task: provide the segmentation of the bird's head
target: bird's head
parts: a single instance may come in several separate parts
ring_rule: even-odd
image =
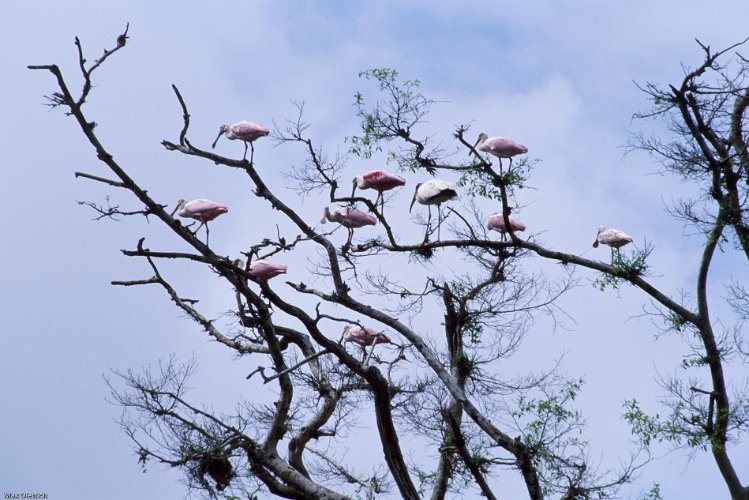
[[[323,216],[320,222],[322,223],[320,224],[325,224],[330,218],[330,211],[328,206],[325,206],[323,212]]]
[[[212,145],[212,150],[216,145],[222,134],[226,133],[230,128],[230,125],[226,124],[222,125],[221,125],[219,133],[216,138]]]
[[[475,147],[480,144],[483,144],[488,138],[487,134],[482,132],[483,133],[480,133],[476,142],[474,145],[474,147]]]
[[[417,198],[418,191],[422,184],[423,183],[418,183],[415,187],[414,195],[411,202],[409,209],[409,214],[412,210],[412,208]]]
[[[171,216],[173,217],[177,211],[181,210],[185,206],[186,202],[184,199],[179,199],[174,209],[170,215]]]
[[[343,341],[350,341],[351,337],[350,333],[349,333],[352,327],[349,325],[348,325],[344,327],[342,337]]]
[[[594,247],[592,248],[597,248],[599,246],[599,242],[598,238],[601,233],[605,230],[605,227],[603,226],[599,226],[598,228],[596,237],[592,245]]]

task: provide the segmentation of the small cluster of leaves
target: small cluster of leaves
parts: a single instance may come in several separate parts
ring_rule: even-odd
[[[469,167],[463,171],[457,183],[468,194],[473,197],[479,197],[501,201],[501,194],[500,185],[506,188],[509,193],[513,192],[515,188],[519,189],[523,189],[527,180],[529,175],[530,165],[524,160],[520,160],[514,164],[512,168],[499,174],[499,179],[493,176],[482,168],[476,167]]]
[[[457,182],[457,185],[462,188],[468,194],[473,197],[479,197],[501,201],[502,198],[500,189],[492,184],[491,176],[486,173],[483,169],[477,168],[470,168],[463,172]],[[509,171],[506,176],[510,175]]]
[[[354,95],[354,105],[356,109],[356,116],[361,119],[361,125],[362,135],[354,135],[346,138],[346,142],[350,143],[349,152],[361,158],[368,159],[376,152],[382,152],[381,142],[390,140],[408,134],[411,128],[418,123],[428,111],[433,101],[428,99],[418,91],[421,84],[420,80],[410,80],[398,81],[398,71],[387,68],[379,68],[361,71],[358,76],[370,80],[374,80],[378,83],[379,91],[387,96],[384,102],[377,101],[370,110],[367,105],[363,94],[357,91]]]
[[[643,496],[642,500],[662,500],[663,498],[660,493],[660,483],[654,483],[653,487]]]
[[[465,336],[467,335],[469,339],[472,344],[477,345],[481,343],[481,339],[483,331],[483,325],[481,324],[477,315],[469,315],[465,322],[461,325],[461,335]]]
[[[518,420],[530,419],[524,424],[524,441],[533,448],[537,458],[550,458],[551,450],[547,449],[545,442],[549,438],[548,434],[555,434],[562,428],[569,428],[570,423],[573,427],[580,417],[580,411],[567,408],[568,403],[574,400],[584,384],[582,379],[574,379],[566,382],[558,393],[553,393],[542,399],[530,398],[522,395],[518,398],[516,408],[511,414]],[[572,445],[576,444],[576,438],[567,438],[567,444]]]
[[[647,260],[653,249],[653,246],[646,243],[643,249],[638,249],[629,256],[618,250],[612,251],[611,272],[603,273],[592,283],[600,290],[605,291],[609,286],[616,291],[622,283],[629,282],[635,278],[647,275],[649,267]]]
[[[624,419],[630,425],[632,434],[637,437],[643,446],[648,447],[654,442],[666,442],[676,447],[680,447],[686,445],[691,448],[707,449],[710,440],[703,431],[692,432],[684,424],[685,420],[690,425],[699,426],[699,415],[689,417],[683,413],[684,408],[682,404],[676,403],[669,418],[663,418],[658,414],[651,416],[647,414],[641,409],[636,399],[624,401]]]

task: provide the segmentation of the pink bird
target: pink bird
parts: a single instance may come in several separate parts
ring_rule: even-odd
[[[351,196],[353,199],[357,187],[361,189],[373,189],[379,192],[375,203],[375,207],[380,199],[382,201],[382,209],[384,209],[384,201],[383,192],[406,184],[405,179],[399,176],[383,170],[375,170],[366,173],[353,179],[353,188]]]
[[[503,237],[508,232],[506,227],[504,218],[502,213],[494,213],[487,218],[487,229],[498,231]],[[509,216],[510,229],[514,232],[520,232],[525,231],[526,227],[523,223]]]
[[[336,222],[345,227],[350,231],[346,245],[350,245],[353,234],[353,229],[369,225],[376,225],[377,222],[374,216],[365,213],[353,208],[348,208],[340,207],[336,208],[331,212],[329,207],[325,207],[321,221],[323,225],[327,221]]]
[[[287,272],[288,266],[283,264],[273,263],[265,259],[258,259],[250,264],[249,269],[249,274],[256,278],[265,279],[269,279]]]
[[[477,141],[474,146],[478,146],[478,149],[482,151],[487,152],[499,158],[500,158],[500,167],[502,158],[509,158],[511,164],[513,155],[514,156],[527,153],[528,149],[524,146],[510,139],[501,136],[489,137],[484,133],[480,133]]]
[[[592,246],[596,249],[601,244],[609,245],[612,249],[612,256],[614,248],[618,252],[620,247],[624,246],[633,241],[633,238],[629,235],[622,231],[617,229],[607,229],[603,226],[599,226],[597,236]]]
[[[247,121],[241,121],[232,125],[223,125],[220,127],[220,131],[216,139],[212,145],[214,149],[222,134],[225,134],[228,139],[233,140],[239,139],[244,142],[245,149],[243,159],[246,159],[246,156],[248,145],[252,146],[252,142],[261,137],[268,136],[269,134],[269,130],[261,125]]]
[[[343,331],[343,341],[355,343],[363,347],[370,346],[377,344],[392,343],[388,336],[371,328],[364,328],[357,326],[346,326]]]
[[[208,222],[214,219],[220,215],[228,212],[228,207],[219,203],[205,199],[197,199],[187,202],[183,199],[178,201],[177,206],[171,215],[173,216],[175,212],[181,217],[197,219],[202,224],[195,230],[194,235],[204,224],[206,228],[206,246],[208,243],[209,233]]]

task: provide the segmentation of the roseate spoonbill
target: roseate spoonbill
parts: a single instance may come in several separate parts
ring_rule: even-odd
[[[441,213],[441,204],[457,196],[457,186],[453,183],[438,179],[433,179],[416,185],[414,195],[409,210],[410,213],[415,202],[428,206],[427,235],[431,218],[431,205],[437,205],[438,209],[438,241],[440,237]]]
[[[503,238],[508,231],[506,227],[505,221],[502,213],[494,213],[487,218],[487,229],[498,231]],[[508,215],[508,218],[512,232],[523,232],[527,227],[521,222]]]
[[[382,201],[382,208],[384,211],[384,201],[383,192],[399,186],[403,186],[406,182],[404,178],[386,171],[380,170],[375,170],[366,173],[353,179],[353,188],[351,196],[353,199],[357,187],[361,189],[373,189],[377,191],[378,195],[375,201],[375,207],[380,199]]]
[[[519,154],[524,154],[528,152],[528,149],[524,146],[510,139],[501,136],[489,137],[484,132],[480,133],[477,141],[474,147],[478,146],[479,151],[487,152],[499,158],[501,167],[501,158],[510,158],[510,166],[512,163],[512,157]]]
[[[345,326],[343,333],[343,342],[353,342],[361,346],[364,352],[366,352],[366,346],[372,346],[364,361],[364,365],[367,365],[377,344],[391,343],[390,339],[383,333],[370,328],[364,328],[357,326]]]
[[[214,219],[220,215],[228,212],[228,207],[219,203],[206,199],[197,199],[187,202],[183,198],[177,202],[177,206],[171,215],[173,216],[175,212],[181,217],[197,219],[202,224],[195,230],[194,235],[204,224],[206,229],[206,245],[208,245],[209,233],[208,222]]]
[[[247,121],[241,121],[231,125],[221,125],[219,133],[211,148],[214,148],[223,133],[228,139],[233,140],[239,139],[244,142],[245,149],[243,159],[246,159],[248,145],[252,146],[252,142],[261,137],[269,135],[269,130],[261,125]],[[254,146],[253,151],[254,154]]]
[[[364,347],[376,344],[391,343],[391,341],[387,335],[372,328],[364,328],[357,326],[346,326],[343,331],[343,342],[352,342]]]
[[[254,277],[266,280],[287,272],[288,266],[283,264],[271,262],[265,259],[259,259],[252,262],[249,267],[249,274]]]
[[[618,253],[621,246],[624,246],[633,241],[633,238],[629,235],[622,231],[617,229],[606,229],[603,225],[598,228],[597,236],[592,246],[596,249],[601,243],[611,247],[612,257],[615,248]]]
[[[347,228],[349,233],[346,245],[350,245],[353,234],[353,229],[369,225],[375,225],[377,221],[374,216],[360,211],[354,208],[346,207],[341,207],[335,208],[332,213],[327,205],[324,209],[321,223],[324,224],[328,221],[332,222],[336,222]]]

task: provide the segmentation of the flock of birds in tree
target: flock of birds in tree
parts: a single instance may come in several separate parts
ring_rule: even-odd
[[[442,220],[441,204],[458,196],[457,187],[454,183],[439,179],[432,179],[416,185],[409,211],[411,212],[415,202],[428,207],[427,235],[431,220],[431,206],[436,204],[438,213],[437,231],[439,240]],[[200,222],[195,234],[204,225],[206,229],[206,246],[209,238],[208,222],[229,211],[227,206],[207,199],[196,199],[191,201],[179,200],[172,216],[176,213],[181,217],[194,219]],[[363,190],[372,189],[378,192],[374,205],[380,204],[381,214],[384,209],[384,192],[404,185],[406,181],[403,177],[381,170],[375,170],[353,178],[352,199],[358,188]],[[348,229],[347,245],[351,244],[353,229],[376,224],[376,218],[353,207],[339,207],[332,210],[325,206],[321,223],[334,222]],[[223,134],[230,140],[241,140],[244,144],[244,160],[250,147],[254,154],[253,141],[270,134],[268,129],[253,122],[242,121],[231,125],[222,125],[218,135],[212,146],[213,149]],[[502,159],[509,159],[511,167],[513,156],[528,153],[526,147],[505,137],[490,137],[481,132],[474,147],[499,158],[500,168]],[[364,348],[378,344],[393,343],[386,335],[373,329],[356,326],[346,326],[343,331],[342,341],[356,343]],[[633,241],[632,237],[622,231],[601,226],[592,247],[596,248],[601,244],[607,245],[618,252],[621,247]],[[268,279],[286,273],[288,266],[263,259],[259,259],[250,263],[248,273],[255,278]],[[509,229],[503,213],[494,213],[488,217],[486,227],[499,233],[504,237],[507,232],[523,232],[527,227],[521,222],[508,215]]]

